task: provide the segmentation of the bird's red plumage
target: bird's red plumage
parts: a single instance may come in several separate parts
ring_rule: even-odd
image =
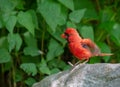
[[[72,54],[76,57],[81,60],[88,59],[91,57],[91,53],[85,49],[79,44],[81,43],[75,42],[77,43],[71,42],[73,43],[69,43],[69,48]]]
[[[62,33],[62,37],[66,39],[68,41],[68,45],[71,52],[74,56],[81,60],[86,60],[84,59],[88,60],[90,57],[95,56],[108,56],[112,54],[103,54],[102,52],[102,55],[99,49],[96,44],[89,39],[82,39],[79,35],[79,34],[76,29],[72,28],[67,28],[64,33],[63,35]]]

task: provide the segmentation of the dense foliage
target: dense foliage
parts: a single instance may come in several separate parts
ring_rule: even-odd
[[[90,38],[97,43],[98,46],[100,47],[102,52],[113,53],[115,54],[110,57],[95,57],[90,59],[89,63],[95,63],[99,62],[104,63],[108,62],[109,63],[116,63],[120,62],[120,5],[120,0],[0,0],[0,79],[0,83],[1,87],[30,87],[34,83],[41,80],[46,76],[68,69],[71,66],[66,62],[70,61],[74,64],[78,59],[73,58],[69,51],[67,46],[66,41],[61,38],[61,35],[67,27],[72,27],[77,29],[82,37],[86,38]]]

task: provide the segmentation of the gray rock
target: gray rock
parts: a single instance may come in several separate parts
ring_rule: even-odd
[[[37,83],[34,84],[33,87],[120,87],[120,64],[104,64],[100,63],[102,64],[81,64],[77,66],[71,70],[64,71],[47,77],[41,81]]]

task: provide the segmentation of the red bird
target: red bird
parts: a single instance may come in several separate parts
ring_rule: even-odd
[[[63,35],[62,33],[62,38],[65,38],[67,40],[69,49],[74,56],[80,60],[87,60],[88,62],[89,58],[90,58],[94,56],[109,56],[113,54],[111,54],[101,53],[100,50],[96,44],[89,39],[83,39],[81,38],[76,30],[77,29],[71,28],[67,28],[64,33]]]

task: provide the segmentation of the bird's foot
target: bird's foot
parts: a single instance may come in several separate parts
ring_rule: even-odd
[[[68,62],[69,65],[73,67],[74,65],[70,62]]]
[[[70,62],[67,63],[74,68],[76,66],[80,64],[82,64],[81,61],[76,62],[78,63],[73,64]]]
[[[73,65],[71,62],[67,62],[70,63],[68,64],[72,66],[71,70],[69,71],[71,71],[75,70],[78,65],[82,65],[86,64],[89,60],[90,59],[87,60],[83,62],[79,61]]]
[[[88,58],[87,60],[82,63],[82,64],[86,64],[89,60]]]

